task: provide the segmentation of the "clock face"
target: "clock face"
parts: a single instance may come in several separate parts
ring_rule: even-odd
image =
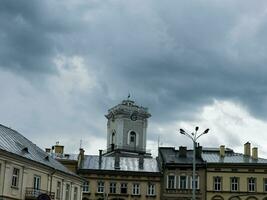
[[[136,121],[137,119],[137,115],[134,113],[133,113],[130,118],[131,118],[132,121]]]

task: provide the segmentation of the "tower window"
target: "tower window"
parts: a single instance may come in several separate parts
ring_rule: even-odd
[[[115,144],[115,132],[113,132],[112,135],[112,139],[111,143],[114,144]]]
[[[136,134],[136,133],[132,131],[130,134],[130,142],[133,143],[135,142]]]

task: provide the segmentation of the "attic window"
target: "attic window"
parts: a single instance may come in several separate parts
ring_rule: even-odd
[[[25,147],[21,150],[24,152],[29,153],[28,148],[29,147]]]
[[[45,158],[45,160],[49,161],[49,157],[48,154]]]

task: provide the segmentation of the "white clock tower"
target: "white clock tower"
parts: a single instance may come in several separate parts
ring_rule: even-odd
[[[107,152],[104,153],[107,155],[112,155],[116,152],[119,152],[124,155],[131,156],[135,156],[141,154],[148,156],[151,154],[146,153],[147,123],[147,119],[151,116],[147,108],[140,106],[136,105],[134,101],[129,99],[123,100],[121,104],[119,104],[112,108],[108,110],[108,114],[104,116],[108,119],[107,126]]]

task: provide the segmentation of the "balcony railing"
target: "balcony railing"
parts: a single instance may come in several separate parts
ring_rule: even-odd
[[[38,196],[42,194],[45,194],[49,196],[51,198],[49,199],[53,199],[55,198],[55,194],[54,192],[50,192],[45,190],[43,190],[32,188],[26,188],[25,195],[25,199],[37,199]]]
[[[171,193],[174,194],[172,193],[179,194],[192,194],[192,189],[166,189],[166,193]],[[197,188],[196,193],[197,195],[201,195],[202,194],[200,190],[198,189]]]

